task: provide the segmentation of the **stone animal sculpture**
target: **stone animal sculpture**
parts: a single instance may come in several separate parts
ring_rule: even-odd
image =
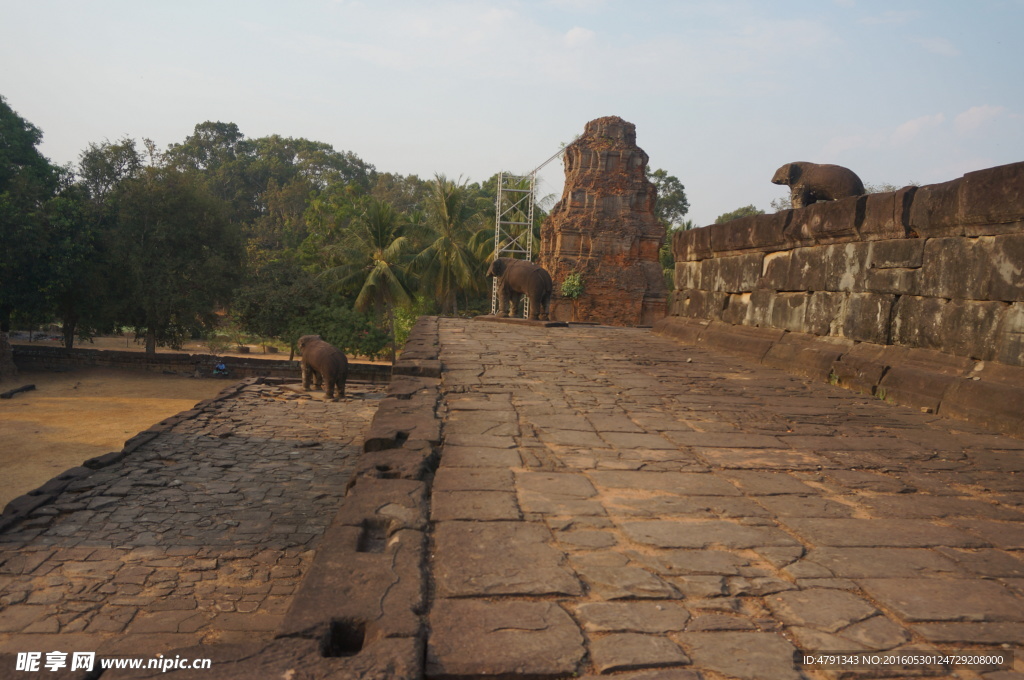
[[[515,315],[521,298],[525,294],[529,301],[529,319],[534,320],[548,320],[550,301],[553,288],[553,283],[550,274],[543,268],[531,262],[512,258],[496,258],[487,270],[487,276],[497,277],[499,302],[497,316],[506,317],[510,314]]]
[[[327,399],[343,398],[348,371],[347,357],[339,350],[321,339],[319,335],[307,335],[299,338],[298,348],[301,355],[302,383],[304,390],[309,391],[311,379],[315,388],[323,387]]]
[[[775,184],[790,186],[792,207],[801,208],[819,201],[837,199],[864,194],[864,187],[859,177],[852,171],[844,167],[833,165],[825,165],[806,162],[793,162],[782,166],[775,173],[771,181]]]

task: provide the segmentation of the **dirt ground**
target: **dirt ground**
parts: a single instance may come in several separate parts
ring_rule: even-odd
[[[67,372],[22,372],[17,376],[0,383],[0,393],[28,384],[36,384],[36,390],[17,394],[13,398],[0,401],[0,509],[12,499],[39,486],[63,471],[81,464],[86,459],[121,449],[125,440],[165,418],[190,408],[199,401],[212,397],[229,385],[227,381],[212,379],[198,379],[151,373],[85,368]]]

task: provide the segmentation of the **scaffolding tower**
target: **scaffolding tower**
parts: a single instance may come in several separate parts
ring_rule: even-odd
[[[533,253],[533,226],[534,218],[536,170],[528,175],[514,175],[503,172],[499,173],[496,198],[496,213],[494,258],[509,257],[531,261]],[[498,277],[494,277],[492,284],[492,314],[498,313]],[[524,296],[524,319],[529,315],[529,300]]]
[[[533,227],[537,173],[549,163],[562,155],[566,151],[564,147],[526,175],[515,175],[503,172],[499,172],[496,200],[496,214],[494,258],[524,256],[520,258],[532,262],[533,248]],[[492,280],[492,315],[498,311],[498,277]],[[529,317],[529,297],[524,295],[524,319]]]

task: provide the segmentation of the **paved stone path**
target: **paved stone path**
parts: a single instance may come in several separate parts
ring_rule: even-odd
[[[429,677],[566,677],[608,674],[631,679],[834,678],[836,673],[794,664],[794,651],[939,649],[1021,650],[1024,639],[1024,441],[994,435],[962,422],[948,421],[657,337],[647,330],[592,327],[542,328],[442,319],[444,447],[432,490],[431,598],[426,672]],[[927,675],[995,680],[1024,679],[1024,657],[1013,672],[932,668]],[[919,676],[890,665],[874,671],[871,677]]]
[[[362,445],[362,435],[376,408],[375,394],[326,403],[320,393],[302,394],[286,387],[253,385],[186,420],[137,449],[122,461],[71,485],[54,503],[38,508],[28,520],[0,536],[0,652],[37,651],[95,651],[102,655],[135,654],[150,656],[160,651],[202,643],[250,641],[269,638],[280,623],[327,524],[335,514]]]

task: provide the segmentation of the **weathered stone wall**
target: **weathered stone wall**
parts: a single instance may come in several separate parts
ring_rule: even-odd
[[[738,219],[728,223],[675,234],[673,249],[676,261],[676,297],[671,314],[843,338],[855,341],[931,349],[974,359],[1024,366],[1024,162],[971,173],[952,182],[815,204],[802,209]]]
[[[669,316],[752,328],[744,337],[766,337],[776,331],[826,339],[834,350],[850,360],[844,368],[829,367],[830,380],[860,384],[861,389],[888,396],[901,392],[895,377],[917,358],[921,366],[932,366],[949,379],[917,392],[930,395],[922,401],[904,397],[897,400],[925,407],[936,406],[960,378],[1008,380],[1024,387],[1024,352],[1024,162],[969,173],[949,182],[816,204],[801,209],[749,217],[673,235],[676,294]],[[870,355],[874,379],[844,373],[856,356]]]
[[[555,205],[543,226],[539,262],[551,275],[555,285],[550,318],[560,321],[589,321],[624,326],[649,325],[665,315],[667,293],[658,256],[666,231],[654,215],[657,188],[646,178],[647,154],[636,145],[636,126],[614,115],[587,122],[583,135],[567,147],[564,156],[566,179],[561,200]],[[560,296],[561,284],[568,275],[577,272],[583,275],[585,291],[576,302]]]

